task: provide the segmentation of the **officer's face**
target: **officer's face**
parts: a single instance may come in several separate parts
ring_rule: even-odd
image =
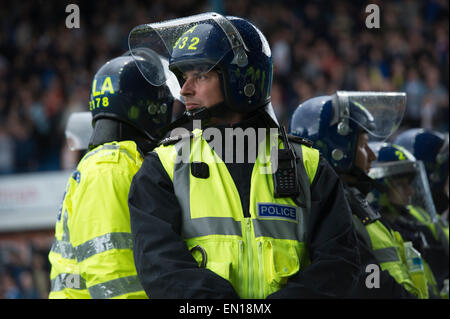
[[[389,182],[390,187],[389,198],[390,202],[399,205],[407,205],[411,204],[414,193],[414,189],[412,185],[412,181],[411,178],[405,177],[401,177],[399,178],[391,178]]]
[[[210,107],[224,100],[220,88],[220,83],[218,73],[213,70],[206,73],[194,70],[192,71],[188,71],[183,75],[185,82],[179,93],[184,97],[186,109],[188,111],[202,107]]]
[[[371,165],[372,161],[376,160],[376,156],[369,146],[368,143],[368,134],[366,133],[361,133],[358,138],[357,147],[356,151],[355,166],[359,168],[365,172],[366,173],[368,173],[371,167]]]

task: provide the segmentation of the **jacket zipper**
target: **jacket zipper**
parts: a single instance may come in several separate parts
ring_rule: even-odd
[[[264,259],[262,245],[263,247],[263,242],[258,242],[258,250],[259,278],[259,294],[258,298],[262,299],[265,298],[264,291],[264,286],[265,282],[264,277]]]
[[[247,258],[248,265],[247,270],[248,268],[248,292],[247,296],[248,298],[252,298],[254,297],[253,290],[254,275],[253,270],[253,248],[251,234],[251,226],[252,221],[251,218],[246,218],[246,236],[248,255],[247,253],[248,260]]]
[[[242,292],[246,291],[246,283],[244,279],[244,271],[243,271],[245,266],[244,263],[244,242],[243,240],[239,240],[239,272],[238,277],[239,275],[239,280],[241,287],[239,295],[242,296]]]

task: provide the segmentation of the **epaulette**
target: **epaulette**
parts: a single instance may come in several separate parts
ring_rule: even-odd
[[[162,146],[160,145],[166,146],[175,144],[183,139],[187,137],[191,138],[195,135],[191,132],[189,132],[189,136],[183,135],[184,134],[176,135],[165,138],[158,143],[158,146]]]
[[[306,146],[311,147],[313,146],[313,142],[305,138],[300,137],[289,134],[287,136],[289,141],[296,143],[305,145]]]
[[[353,214],[359,218],[363,225],[367,225],[376,221],[381,218],[380,214],[377,210],[373,209],[367,201],[364,196],[359,190],[354,187],[346,187],[343,189]]]

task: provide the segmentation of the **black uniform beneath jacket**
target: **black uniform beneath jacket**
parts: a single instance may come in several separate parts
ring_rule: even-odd
[[[198,267],[198,263],[193,258],[181,236],[181,208],[174,193],[173,184],[155,152],[146,154],[142,167],[134,177],[129,194],[129,203],[133,241],[134,256],[138,275],[143,287],[150,298],[240,298],[229,282],[208,269]],[[316,174],[311,187],[311,213],[308,227],[307,248],[311,261],[310,265],[290,278],[284,287],[267,298],[305,298],[344,297],[351,291],[356,283],[361,268],[356,237],[352,223],[350,209],[344,197],[342,184],[326,160],[321,155]],[[238,190],[245,215],[249,214],[250,180],[253,163],[226,163],[228,169]],[[243,128],[252,127],[267,127],[258,115],[235,126]],[[218,127],[223,133],[225,127]]]

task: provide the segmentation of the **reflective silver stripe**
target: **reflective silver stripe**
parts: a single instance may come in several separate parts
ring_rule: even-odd
[[[358,217],[352,214],[355,227],[357,231],[362,237],[367,246],[373,251],[375,257],[379,263],[388,262],[395,262],[400,260],[395,247],[387,247],[374,250],[373,246],[372,241],[366,227],[362,223]]]
[[[120,145],[105,145],[100,148],[96,150],[94,150],[86,154],[82,160],[84,160],[94,155],[103,150],[110,149],[116,150],[120,148]]]
[[[190,164],[185,161],[181,160],[181,153],[184,147],[184,143],[190,142],[190,139],[184,139],[175,144],[177,155],[174,166],[173,179],[174,190],[182,211],[183,218],[182,227],[182,238],[190,238],[211,235],[233,235],[242,236],[241,221],[236,221],[230,217],[207,217],[191,219],[190,202]],[[255,227],[255,237],[265,236],[274,238],[298,240],[303,242],[305,237],[305,232],[301,223],[296,223],[277,220],[253,220]],[[303,208],[299,210],[303,213]]]
[[[111,298],[122,295],[128,293],[137,292],[143,290],[137,276],[131,276],[127,277],[124,277],[112,280],[99,284],[93,286],[88,289],[90,294],[92,298],[97,299],[106,299]]]
[[[233,235],[242,236],[241,223],[230,217],[207,217],[191,219],[190,202],[190,163],[181,158],[185,143],[189,143],[191,142],[190,138],[185,138],[175,144],[177,155],[175,162],[173,176],[173,182],[175,194],[182,210],[183,219],[182,224],[182,238],[190,238],[211,235]]]
[[[56,292],[56,291],[60,291],[67,288],[74,289],[86,289],[86,283],[84,279],[81,275],[77,274],[61,273],[51,280],[51,291]]]
[[[206,217],[202,218],[194,218],[196,219],[183,220],[182,224],[182,238],[190,238],[211,235],[233,235],[242,236],[241,224],[240,221],[236,221],[230,217]]]
[[[396,249],[393,247],[387,247],[385,248],[377,249],[373,251],[376,258],[379,263],[390,262],[395,262],[400,260],[397,253]]]
[[[68,214],[67,210],[65,210],[63,216],[63,228],[62,241],[70,242],[70,234],[68,226]]]
[[[123,153],[129,157],[129,158],[135,162],[136,162],[135,158],[133,157],[132,156],[126,149],[121,149],[120,152]]]
[[[190,139],[184,139],[176,144],[175,147],[177,151],[177,155],[174,167],[173,180],[174,192],[182,209],[183,219],[191,219],[190,204],[190,162],[185,163],[185,162],[181,157],[183,149],[183,144],[187,142],[190,143]]]
[[[255,237],[269,237],[279,239],[287,239],[291,240],[304,241],[304,234],[300,233],[301,228],[299,228],[297,223],[281,220],[267,220],[253,219],[254,230],[255,232]]]
[[[123,153],[135,162],[135,158],[125,149],[120,149],[120,147],[120,145],[105,145],[100,148],[96,150],[92,151],[85,155],[83,159],[81,160],[84,160],[94,155],[103,150],[118,150],[119,148],[121,153]]]
[[[73,248],[70,242],[65,241],[61,240],[56,240],[56,238],[53,244],[52,243],[51,252],[53,252],[59,254],[64,258],[69,259],[76,259],[75,253]]]
[[[113,233],[109,233],[92,239],[78,246],[74,247],[78,263],[96,254],[104,252],[109,250],[116,249],[132,249],[132,237],[131,233],[123,232],[117,232]]]

